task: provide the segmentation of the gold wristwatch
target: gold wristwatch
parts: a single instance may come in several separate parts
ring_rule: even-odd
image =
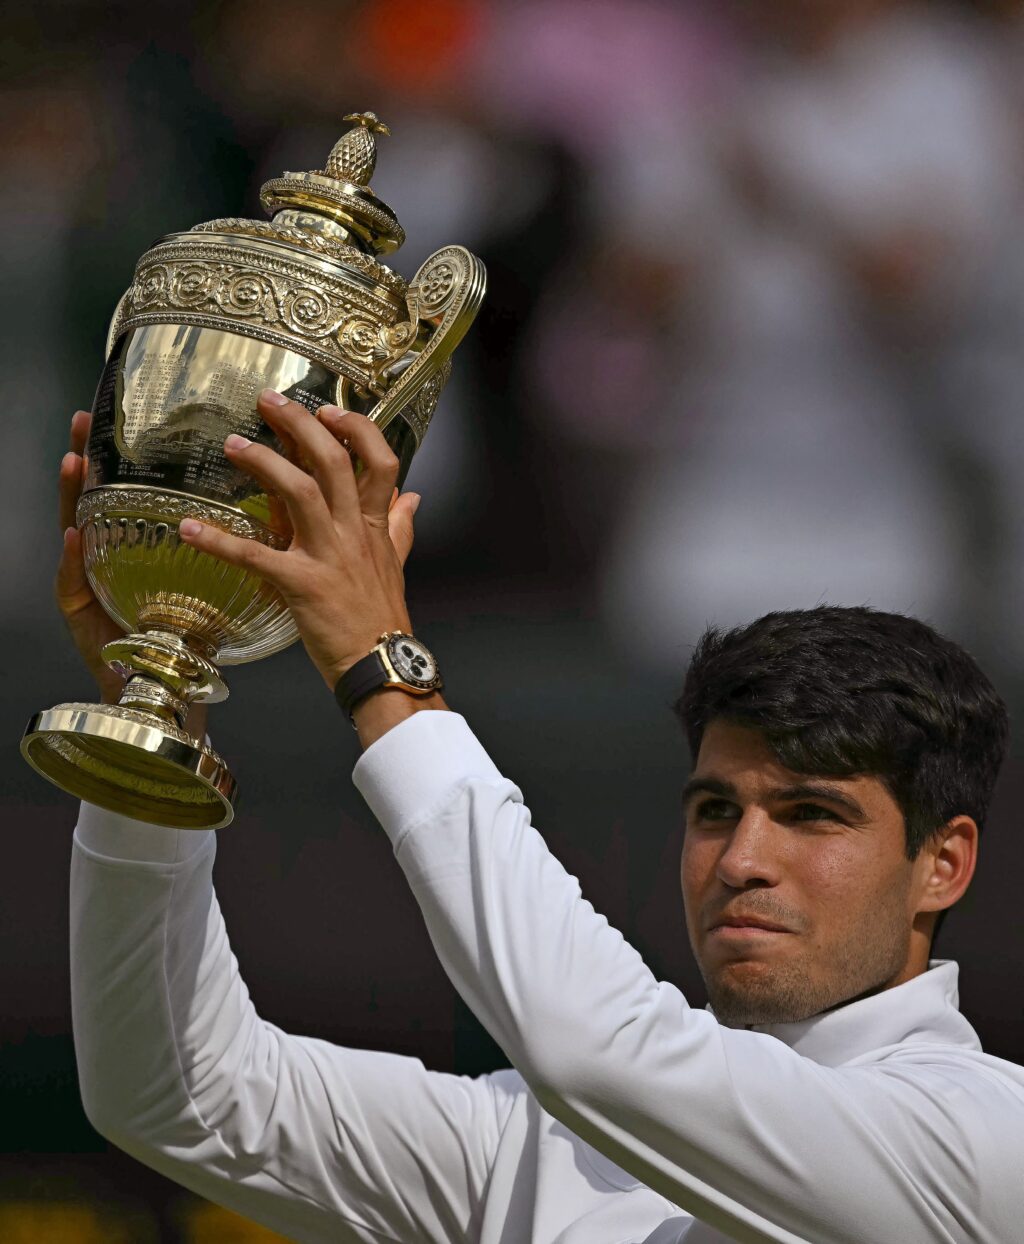
[[[373,691],[385,687],[394,687],[416,695],[425,695],[443,686],[435,657],[424,644],[412,636],[399,631],[383,633],[378,643],[369,654],[350,667],[340,678],[334,689],[334,695],[341,708],[352,718],[352,712],[357,703]]]

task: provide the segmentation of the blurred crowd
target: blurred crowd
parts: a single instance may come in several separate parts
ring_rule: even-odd
[[[455,240],[481,253],[490,268],[490,293],[409,482],[423,493],[418,560],[424,577],[575,594],[638,661],[676,660],[707,621],[731,625],[767,609],[826,601],[909,610],[951,631],[1011,677],[1024,661],[1024,451],[1017,414],[1024,384],[1024,5],[861,0],[433,0],[230,2],[182,6],[62,5],[55,35],[44,3],[24,11],[6,37],[15,46],[47,43],[47,58],[14,57],[0,147],[9,202],[4,336],[14,399],[0,498],[17,521],[0,524],[0,572],[34,589],[43,569],[25,526],[46,523],[51,498],[38,484],[53,475],[71,410],[91,400],[107,318],[139,255],[155,236],[221,214],[257,215],[258,183],[285,168],[318,167],[352,109],[372,107],[390,124],[373,187],[398,212],[410,239],[394,265],[409,276],[433,248]]]

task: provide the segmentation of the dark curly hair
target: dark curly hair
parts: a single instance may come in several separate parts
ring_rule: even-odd
[[[779,763],[797,773],[820,776],[875,776],[884,783],[904,815],[906,857],[913,861],[932,835],[957,814],[970,815],[983,828],[992,791],[1007,748],[1009,728],[1006,705],[969,653],[917,619],[864,607],[819,606],[812,609],[774,612],[725,633],[711,626],[697,644],[675,710],[684,727],[691,754],[695,761],[705,729],[717,717],[759,730]]]

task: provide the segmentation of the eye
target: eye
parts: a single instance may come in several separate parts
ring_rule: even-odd
[[[801,803],[794,808],[791,819],[801,821],[819,821],[823,820],[840,821],[841,819],[838,815],[821,806],[810,803]]]
[[[738,811],[735,805],[723,799],[710,799],[702,802],[695,808],[694,815],[695,820],[716,821],[735,819]]]

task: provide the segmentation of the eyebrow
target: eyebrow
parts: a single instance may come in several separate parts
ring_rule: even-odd
[[[800,800],[819,800],[833,803],[843,808],[855,819],[866,820],[867,815],[861,805],[837,785],[826,781],[811,781],[773,789],[768,792],[768,801],[773,802],[790,802]],[[736,801],[737,790],[731,783],[710,777],[690,779],[683,791],[684,808],[699,794],[710,794]]]

